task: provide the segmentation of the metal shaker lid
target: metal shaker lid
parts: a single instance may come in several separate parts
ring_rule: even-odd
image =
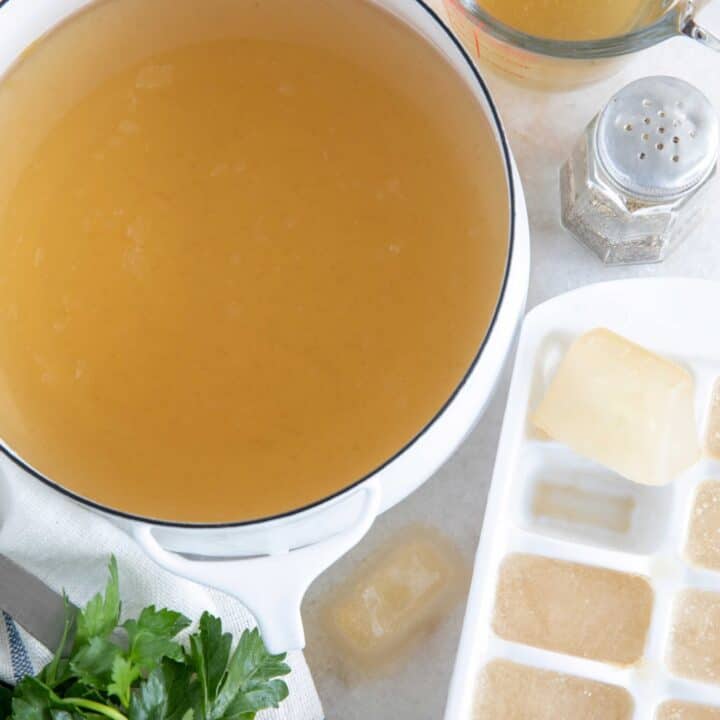
[[[663,76],[652,76],[632,82],[616,94],[598,116],[596,139],[598,158],[604,170],[617,185],[631,195],[647,200],[656,201],[671,199],[681,196],[704,181],[717,163],[720,134],[717,115],[708,99],[695,87],[678,78]]]

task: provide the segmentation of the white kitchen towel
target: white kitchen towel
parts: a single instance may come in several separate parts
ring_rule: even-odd
[[[118,563],[124,616],[135,616],[147,604],[176,609],[196,621],[205,609],[222,618],[224,628],[236,634],[255,623],[252,616],[238,601],[221,592],[211,590],[167,572],[148,559],[129,536],[103,517],[82,507],[19,470],[4,455],[0,461],[0,551],[57,591],[64,589],[76,605],[83,605],[106,584],[108,562],[111,554],[115,555]],[[11,683],[26,673],[38,671],[51,657],[51,653],[4,614],[0,614],[0,678]],[[295,651],[287,658],[293,672],[286,678],[290,693],[279,709],[260,713],[259,720],[323,720],[322,708],[303,654]]]

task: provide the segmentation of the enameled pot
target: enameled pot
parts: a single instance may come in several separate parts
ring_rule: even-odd
[[[305,591],[316,576],[358,542],[369,529],[375,517],[415,490],[452,454],[479,418],[496,384],[524,308],[529,269],[529,243],[526,211],[520,184],[501,123],[486,86],[464,49],[431,9],[418,0],[368,0],[376,2],[424,36],[441,51],[475,94],[478,116],[488,117],[504,160],[510,217],[506,274],[492,324],[467,375],[438,415],[404,448],[373,473],[318,504],[282,516],[254,522],[207,525],[156,522],[124,514],[75,496],[76,500],[102,513],[125,529],[158,564],[174,573],[234,594],[255,614],[269,649],[275,652],[303,647],[305,641],[299,608]],[[48,30],[92,0],[6,0],[0,3],[0,74],[4,73],[25,49]],[[32,474],[59,492],[71,494],[52,480],[41,475],[5,446],[6,471],[24,476],[30,482]]]

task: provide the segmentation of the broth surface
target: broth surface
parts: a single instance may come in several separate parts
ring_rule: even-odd
[[[660,0],[476,0],[477,4],[501,22],[517,30],[538,37],[569,41],[591,40],[615,37],[646,26],[658,19],[666,10]]]
[[[160,519],[206,522],[248,520],[292,510],[335,493],[382,464],[420,432],[444,405],[469,369],[489,326],[501,288],[507,253],[508,212],[505,170],[490,128],[470,90],[434,48],[385,12],[365,2],[212,0],[105,0],[67,21],[34,45],[0,83],[0,402],[0,437],[39,471],[80,495],[121,510]]]

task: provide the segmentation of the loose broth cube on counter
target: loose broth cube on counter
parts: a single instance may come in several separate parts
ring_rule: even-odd
[[[337,597],[328,608],[328,620],[330,633],[342,646],[357,658],[375,662],[388,660],[415,637],[434,625],[462,594],[468,575],[468,570],[459,552],[450,541],[431,528],[414,527],[388,546],[375,553],[340,590]]]
[[[630,720],[633,713],[633,699],[624,688],[598,682],[588,679],[530,667],[503,660],[496,660],[489,663],[483,670],[478,683],[473,720]]]
[[[675,602],[673,622],[668,659],[669,668],[676,675],[687,678],[716,684],[720,683],[720,593],[690,589],[679,594]]]
[[[720,378],[718,378],[715,383],[712,394],[711,399],[706,439],[706,445],[708,453],[717,459],[720,459]]]
[[[694,379],[686,369],[606,329],[595,329],[579,337],[569,349],[532,419],[533,424],[553,438],[566,444],[580,454],[599,462],[635,482],[651,485],[664,485],[696,461],[700,454],[694,409]]]
[[[690,527],[686,551],[688,559],[695,565],[712,570],[720,570],[720,482],[708,481],[700,485],[694,503],[690,520]]]
[[[585,658],[625,665],[638,661],[642,656],[650,621],[653,601],[652,589],[645,578],[612,570],[532,555],[516,554],[507,557],[501,565],[494,612],[493,629],[497,635],[507,640]]]
[[[673,700],[663,703],[660,707],[656,715],[656,720],[720,720],[720,708],[699,705],[680,701]]]

